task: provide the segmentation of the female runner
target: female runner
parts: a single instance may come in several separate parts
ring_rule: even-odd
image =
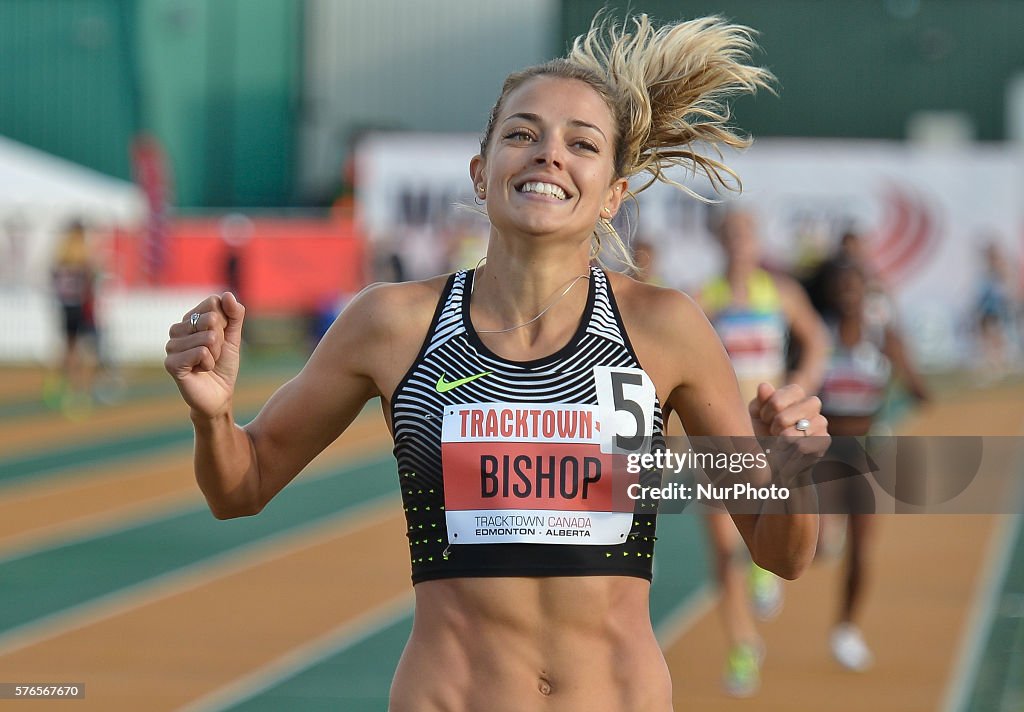
[[[874,318],[866,303],[869,281],[862,267],[850,261],[838,261],[827,268],[823,275],[825,290],[825,312],[831,338],[831,347],[821,393],[823,411],[828,415],[832,434],[843,437],[834,443],[842,461],[841,450],[850,443],[853,436],[868,436],[884,403],[887,389],[893,376],[900,378],[918,404],[929,399],[926,387],[905,351],[901,336],[891,323]],[[873,657],[858,624],[862,615],[875,525],[873,498],[861,478],[840,478],[833,480],[825,473],[818,487],[823,497],[837,498],[839,511],[847,512],[846,562],[837,621],[831,632],[829,642],[834,659],[850,671],[864,671],[872,665]]]
[[[576,42],[567,57],[508,76],[469,170],[491,224],[486,263],[480,268],[412,283],[370,286],[345,308],[298,376],[277,391],[248,426],[234,424],[232,402],[244,308],[230,293],[206,299],[170,330],[166,363],[192,413],[197,481],[217,518],[255,515],[352,421],[370,398],[378,397],[392,433],[407,521],[415,591],[415,624],[392,684],[391,712],[438,712],[566,710],[662,712],[672,709],[671,680],[651,627],[648,604],[655,520],[641,509],[614,512],[607,452],[613,441],[626,448],[659,434],[665,415],[676,410],[690,435],[826,434],[820,403],[797,387],[762,387],[749,409],[743,405],[726,352],[699,308],[685,295],[607,272],[593,262],[599,247],[617,242],[609,223],[625,197],[630,177],[682,164],[721,179],[726,167],[696,151],[696,143],[744,145],[724,123],[724,98],[765,84],[767,72],[744,63],[752,44],[747,30],[710,18],[656,28],[642,15],[625,31],[600,22]],[[737,515],[734,519],[756,562],[786,578],[798,577],[813,557],[818,517],[812,514]]]
[[[743,398],[753,398],[760,382],[774,384],[795,383],[811,394],[817,391],[823,373],[827,344],[825,327],[802,288],[793,278],[763,270],[754,213],[733,206],[719,218],[716,232],[725,257],[724,273],[703,286],[699,300],[729,354]],[[719,588],[718,607],[728,645],[722,680],[725,691],[735,697],[749,697],[760,687],[760,666],[766,651],[758,632],[754,619],[771,620],[782,609],[783,591],[778,578],[755,563],[749,565],[740,552],[740,537],[727,513],[708,513],[706,521]],[[792,342],[799,354],[794,370],[786,374],[787,350]]]

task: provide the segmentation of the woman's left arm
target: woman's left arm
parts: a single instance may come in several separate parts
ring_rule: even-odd
[[[806,437],[794,427],[800,419],[807,419],[810,424],[806,435],[827,436],[827,421],[820,414],[820,401],[815,397],[808,397],[800,386],[792,385],[776,390],[766,384],[760,385],[757,397],[748,406],[743,403],[732,366],[718,336],[699,307],[689,297],[670,290],[658,290],[639,301],[647,307],[630,309],[636,314],[641,338],[633,340],[646,346],[640,357],[656,381],[666,379],[671,384],[666,404],[678,414],[688,436],[734,436],[775,435],[797,438]],[[813,559],[817,537],[818,518],[812,509],[784,514],[733,514],[733,519],[757,564],[787,579],[798,577]],[[807,442],[820,449],[827,443],[827,438],[818,437]]]
[[[787,579],[796,579],[813,560],[818,536],[817,499],[813,484],[798,478],[825,453],[830,442],[827,419],[820,414],[821,400],[815,396],[807,396],[801,386],[792,384],[777,389],[763,382],[748,407],[754,432],[759,436],[779,436],[775,460],[779,467],[789,467],[794,471],[790,474],[776,472],[784,481],[791,478],[790,499],[785,502],[784,513],[734,514],[733,519],[748,545],[755,563]],[[809,421],[806,431],[797,430],[795,426],[801,418]]]

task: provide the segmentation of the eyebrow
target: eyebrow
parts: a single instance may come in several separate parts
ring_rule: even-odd
[[[521,119],[537,123],[541,123],[541,117],[537,114],[525,112],[519,112],[508,116],[502,123],[506,122],[513,119]],[[607,140],[607,138],[602,130],[597,126],[591,123],[578,119],[571,119],[568,123],[573,126],[586,128],[594,130]]]

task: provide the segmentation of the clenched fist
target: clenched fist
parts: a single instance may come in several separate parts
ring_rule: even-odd
[[[170,327],[166,351],[165,368],[173,378],[183,398],[193,411],[193,416],[212,418],[229,411],[238,373],[242,325],[246,308],[229,291],[222,295],[212,295],[187,313],[181,322],[177,322]]]

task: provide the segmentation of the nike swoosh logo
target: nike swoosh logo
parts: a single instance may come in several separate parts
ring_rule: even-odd
[[[438,393],[445,393],[458,387],[477,379],[492,374],[491,370],[455,380],[450,382],[445,380],[445,374],[441,375],[436,384],[435,388]]]

